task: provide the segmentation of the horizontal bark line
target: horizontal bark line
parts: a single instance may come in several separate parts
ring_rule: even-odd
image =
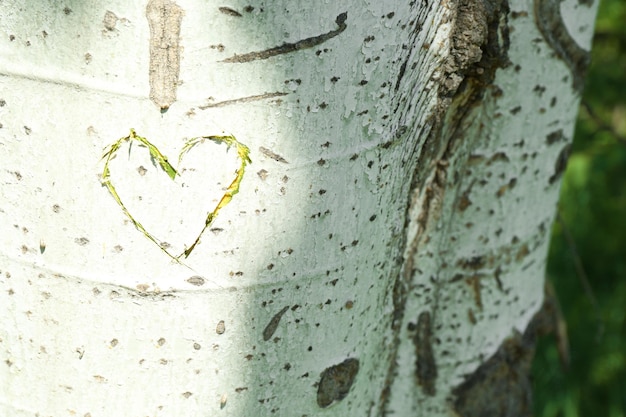
[[[289,53],[304,49],[312,48],[342,33],[347,27],[345,21],[347,18],[347,11],[337,16],[335,21],[339,28],[320,35],[308,38],[292,43],[284,43],[281,45],[264,50],[237,55],[230,57],[219,62],[227,63],[244,63],[259,60],[263,60],[275,56]]]
[[[213,108],[222,107],[235,104],[250,102],[255,101],[272,98],[284,96],[288,95],[290,93],[280,92],[275,92],[271,93],[265,93],[257,95],[248,96],[234,99],[231,99],[213,103],[209,103],[198,107],[201,111],[209,108]]]

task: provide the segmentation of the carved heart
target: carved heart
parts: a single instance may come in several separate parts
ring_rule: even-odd
[[[179,153],[178,166],[181,172],[177,171],[159,149],[145,138],[137,135],[132,128],[129,135],[118,140],[106,148],[102,158],[105,162],[101,178],[111,195],[134,226],[171,258],[179,262],[181,257],[187,258],[199,242],[204,232],[209,228],[222,208],[227,205],[238,192],[247,164],[251,163],[248,147],[236,140],[234,136],[205,136],[197,137],[187,140]],[[145,147],[149,152],[150,161],[144,165],[155,168],[149,171],[141,164],[137,169],[138,174],[143,177],[150,172],[153,185],[155,180],[162,182],[148,190],[147,207],[154,203],[152,197],[157,196],[168,200],[170,193],[176,194],[176,190],[167,192],[167,184],[163,184],[161,174],[158,179],[155,175],[159,172],[167,174],[170,180],[174,181],[184,173],[189,182],[176,185],[179,189],[200,186],[206,187],[212,181],[205,178],[193,180],[194,173],[199,170],[192,168],[188,170],[180,167],[183,159],[192,149],[196,149],[208,141],[218,144],[226,144],[228,148],[235,146],[239,163],[234,172],[234,178],[226,188],[219,188],[212,194],[219,195],[224,191],[217,202],[208,200],[195,204],[188,204],[182,207],[185,215],[194,209],[202,211],[202,216],[207,215],[200,227],[196,224],[192,226],[191,238],[183,238],[188,243],[180,254],[175,255],[169,250],[170,244],[158,238],[138,221],[135,215],[131,214],[131,210],[135,212],[143,197],[129,198],[127,194],[119,192],[129,178],[130,173],[123,177],[116,177],[114,186],[111,174],[111,164],[124,144],[128,143],[128,154],[130,159],[132,152],[132,144],[137,141],[140,147]],[[186,217],[180,217],[181,225],[186,221]],[[200,162],[205,169],[208,164]],[[153,222],[151,228],[157,228]],[[124,202],[119,194],[124,195]],[[166,202],[165,206],[173,205]],[[175,207],[179,212],[181,208]]]

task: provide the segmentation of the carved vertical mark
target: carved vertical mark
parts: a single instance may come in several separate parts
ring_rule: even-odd
[[[336,401],[340,401],[346,397],[350,389],[359,370],[359,360],[354,358],[349,358],[339,364],[326,368],[321,374],[321,378],[318,386],[317,399],[318,406],[322,408],[326,408]]]
[[[580,93],[584,86],[584,79],[585,73],[590,61],[590,56],[589,52],[580,47],[572,37],[566,27],[561,14],[560,4],[563,0],[534,0],[534,13],[537,26],[546,41],[558,56],[568,67],[572,73],[573,87]]]
[[[436,392],[435,387],[435,383],[437,376],[437,368],[432,347],[432,334],[431,317],[429,312],[422,312],[419,316],[414,339],[417,357],[416,364],[416,376],[424,394],[434,396]]]
[[[150,59],[149,72],[150,98],[162,111],[166,111],[176,99],[176,95],[180,66],[180,28],[183,15],[183,10],[171,0],[150,0],[146,8],[146,16],[148,20],[150,29]]]
[[[285,306],[282,310],[277,313],[270,321],[268,325],[265,328],[263,332],[263,337],[264,341],[268,341],[272,337],[278,326],[282,317],[285,313],[288,310],[289,306]]]

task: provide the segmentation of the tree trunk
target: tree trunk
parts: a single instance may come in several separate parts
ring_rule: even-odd
[[[223,2],[188,0],[111,1],[1,2],[0,151],[2,155],[0,269],[0,416],[266,416],[378,416],[449,415],[452,410],[462,416],[530,415],[528,368],[535,326],[528,325],[542,303],[547,244],[578,105],[597,2],[578,0],[403,2]]]

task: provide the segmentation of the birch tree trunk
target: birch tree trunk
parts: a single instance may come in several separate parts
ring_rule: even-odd
[[[597,4],[592,0],[457,0],[444,2],[358,1],[337,2],[152,0],[139,2],[94,0],[58,2],[1,1],[0,128],[1,179],[0,300],[0,416],[346,416],[529,415],[527,367],[532,345],[527,327],[543,301],[543,277],[549,233],[576,114]]]

